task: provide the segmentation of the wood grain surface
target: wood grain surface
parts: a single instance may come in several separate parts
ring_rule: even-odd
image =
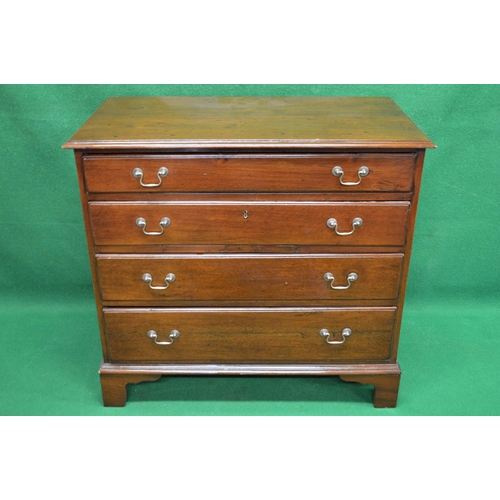
[[[402,261],[402,254],[372,254],[357,256],[348,254],[320,255],[260,255],[252,254],[230,255],[111,255],[97,255],[97,263],[102,300],[145,302],[154,300],[171,301],[203,301],[207,302],[249,300],[267,300],[282,301],[285,305],[288,300],[312,300],[330,301],[350,299],[397,299]],[[330,282],[324,281],[324,275],[327,271],[335,276],[334,286],[347,286],[347,275],[352,272],[358,273],[358,278],[348,289],[338,290],[331,289]],[[141,279],[144,273],[152,274],[153,286],[165,286],[166,274],[173,273],[177,278],[166,290],[153,290]]]
[[[105,101],[98,109],[63,147],[77,149],[127,149],[148,150],[176,148],[195,149],[199,148],[223,150],[227,148],[295,148],[299,147],[374,148],[419,148],[434,147],[433,143],[421,132],[392,99],[383,97],[113,97]]]
[[[124,406],[127,396],[126,384],[157,380],[161,375],[338,375],[347,381],[374,385],[375,407],[395,407],[401,373],[396,357],[425,148],[436,147],[390,98],[341,98],[125,97],[108,99],[63,147],[75,149],[104,359],[100,372],[104,403],[108,406]],[[338,342],[345,327],[353,333],[340,344],[330,344],[318,333],[325,327]],[[338,235],[326,222],[336,218],[338,232],[348,233],[356,216],[364,221],[352,234]],[[159,235],[143,233],[161,231],[159,223],[166,216],[170,222]],[[153,289],[142,279],[145,273],[152,275],[152,286],[165,288]],[[358,278],[346,289],[348,273],[357,273]],[[157,344],[170,341],[172,329],[181,332],[170,345]],[[332,168],[341,167],[344,177],[333,176]],[[359,168],[368,167],[369,174],[358,179]],[[323,276],[332,272],[336,289]],[[176,275],[166,288],[165,276],[170,273]],[[168,175],[158,178],[159,168],[168,168]],[[145,229],[136,224],[138,217],[147,220]],[[142,169],[142,180],[132,174],[135,168]],[[147,334],[149,330],[156,331],[156,341]]]
[[[413,173],[415,154],[388,154],[287,155],[111,155],[84,155],[84,171],[86,187],[89,193],[122,193],[203,192],[342,192],[408,192],[412,190]],[[332,175],[332,169],[339,165],[344,172],[342,182],[359,182],[358,171],[363,165],[371,172],[355,186],[343,186],[340,178]],[[139,179],[131,174],[136,167],[143,171],[142,184],[161,184],[154,188],[142,186]],[[160,180],[157,174],[161,167],[168,168],[168,175]]]
[[[202,362],[213,363],[224,362],[247,363],[280,362],[322,362],[382,360],[389,356],[395,308],[335,309],[296,309],[137,309],[105,309],[105,328],[110,362],[197,363]],[[318,332],[326,328],[331,334],[330,341],[343,341],[341,333],[344,328],[351,328],[352,334],[341,344],[329,344]],[[179,336],[168,345],[159,345],[146,334],[150,329],[156,332],[158,342],[171,342],[169,335],[172,330],[178,330]]]
[[[271,202],[248,202],[244,203],[232,202],[145,202],[141,203],[93,202],[89,205],[94,245],[152,245],[281,245],[382,246],[404,246],[409,203],[405,202],[356,203],[294,202],[283,203]],[[333,217],[338,222],[337,233],[348,233],[352,231],[354,218],[361,218],[363,222],[351,235],[338,235],[333,228],[327,227],[327,221]],[[159,222],[165,217],[169,219],[170,225],[162,229]],[[135,224],[140,217],[148,223],[144,229]],[[163,234],[147,235],[143,231]]]

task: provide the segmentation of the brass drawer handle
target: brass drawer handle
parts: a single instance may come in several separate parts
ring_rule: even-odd
[[[370,172],[369,168],[365,166],[361,166],[358,170],[358,182],[343,182],[344,170],[339,166],[335,166],[332,170],[332,174],[337,177],[340,177],[339,181],[341,185],[348,186],[355,186],[361,184],[362,177],[366,177]]]
[[[329,344],[343,344],[346,340],[346,338],[350,336],[352,334],[352,330],[349,328],[344,328],[341,333],[342,335],[342,340],[340,341],[333,341],[329,340],[330,335],[331,335],[329,331],[326,329],[321,329],[319,333],[322,337],[325,337],[326,342]]]
[[[330,285],[331,289],[338,290],[344,290],[350,288],[352,282],[357,281],[358,277],[357,273],[353,272],[349,273],[347,277],[347,282],[348,282],[347,286],[333,286],[334,281],[335,279],[333,274],[329,272],[326,272],[323,277],[325,281],[330,282]]]
[[[175,282],[176,278],[175,274],[171,273],[167,274],[165,278],[165,280],[166,286],[156,286],[152,285],[152,283],[153,279],[151,274],[147,273],[146,273],[142,275],[142,280],[147,283],[149,284],[150,289],[157,290],[164,290],[168,288],[169,288],[170,283]]]
[[[162,167],[158,170],[157,175],[159,182],[156,184],[144,184],[142,180],[143,180],[143,170],[140,168],[134,168],[132,171],[132,175],[136,178],[140,180],[140,182],[141,186],[146,187],[157,187],[161,186],[163,178],[167,176],[169,172],[168,168],[164,167]]]
[[[356,228],[360,227],[363,223],[363,220],[359,217],[357,217],[352,220],[352,231],[348,232],[339,232],[338,229],[338,223],[336,219],[332,218],[328,219],[326,224],[329,228],[334,229],[336,234],[340,236],[345,236],[353,234]]]
[[[147,221],[142,217],[138,217],[135,222],[138,227],[142,228],[144,234],[146,235],[153,236],[162,235],[164,231],[164,228],[169,226],[171,222],[169,218],[165,217],[160,220],[159,225],[161,229],[161,231],[157,232],[150,232],[146,231]]]
[[[177,330],[172,330],[169,335],[170,341],[160,342],[157,339],[157,335],[156,331],[152,330],[151,330],[147,332],[147,336],[152,339],[153,339],[156,344],[159,345],[169,345],[173,343],[174,339],[178,338],[180,336],[180,332]]]

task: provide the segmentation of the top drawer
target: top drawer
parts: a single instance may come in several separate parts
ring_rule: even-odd
[[[86,190],[90,193],[191,192],[395,192],[408,192],[412,190],[415,158],[413,154],[331,154],[325,155],[161,155],[85,156],[83,161]]]

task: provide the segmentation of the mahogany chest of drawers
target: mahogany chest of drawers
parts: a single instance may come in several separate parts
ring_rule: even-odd
[[[396,356],[425,149],[435,146],[389,98],[258,98],[122,97],[107,100],[63,147],[75,150],[104,358],[99,372],[105,406],[124,406],[127,397],[126,384],[156,380],[163,375],[336,375],[345,380],[374,385],[374,406],[395,407],[401,374]]]

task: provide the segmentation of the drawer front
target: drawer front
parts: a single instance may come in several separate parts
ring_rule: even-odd
[[[395,313],[395,308],[325,309],[257,309],[252,310],[216,309],[196,309],[144,310],[104,309],[105,325],[108,354],[112,362],[171,363],[198,363],[321,362],[381,360],[389,358]]]
[[[102,297],[106,301],[192,301],[207,301],[272,300],[276,301],[301,300],[390,299],[397,298],[403,254],[366,254],[355,256],[351,254],[311,255],[298,256],[294,255],[243,254],[239,255],[144,255],[140,256],[128,255],[100,254],[96,260]],[[151,286],[162,288],[152,290]]]
[[[415,156],[411,154],[347,154],[343,155],[304,155],[202,156],[180,155],[148,156],[144,155],[124,156],[86,156],[83,161],[86,190],[91,193],[150,192],[350,192],[392,191],[407,192],[412,191]],[[334,167],[336,175],[332,174]]]
[[[404,246],[409,203],[405,202],[353,203],[302,203],[298,202],[278,203],[237,202],[187,203],[172,202],[154,203],[123,203],[95,202],[90,204],[90,216],[95,245],[104,245],[235,244],[330,245],[336,246],[349,245],[369,245]]]

